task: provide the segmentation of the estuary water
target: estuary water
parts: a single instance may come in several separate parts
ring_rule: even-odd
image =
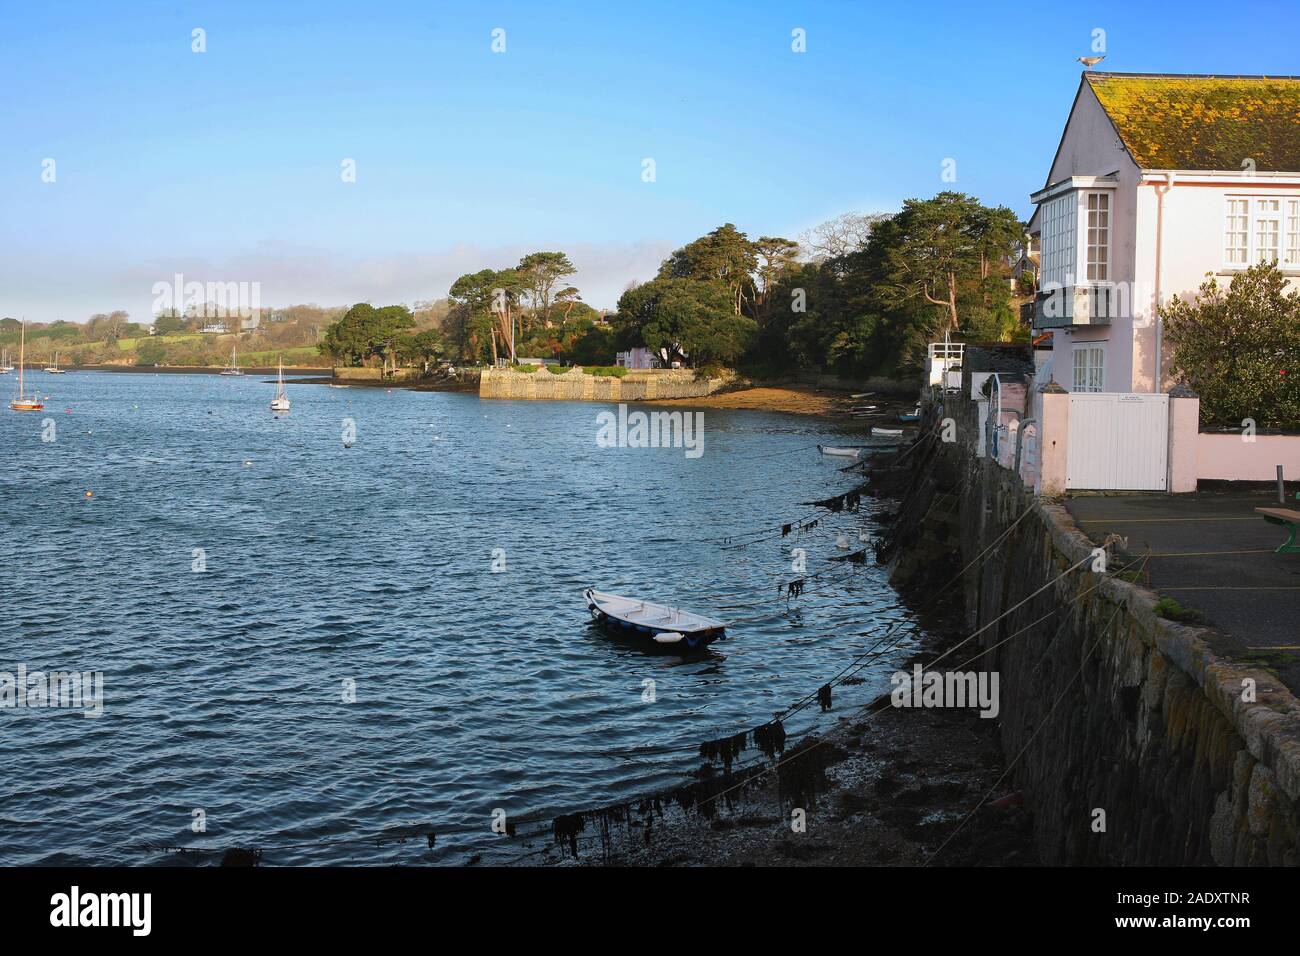
[[[580,810],[686,782],[702,741],[753,727],[826,681],[906,611],[875,565],[827,564],[843,534],[855,549],[881,503],[866,498],[860,514],[820,511],[798,503],[850,490],[855,481],[810,446],[837,437],[827,422],[789,415],[704,409],[703,455],[676,448],[607,448],[596,442],[603,404],[489,401],[471,395],[289,384],[292,412],[277,417],[267,408],[275,387],[263,377],[79,372],[33,378],[47,400],[45,413],[0,412],[0,672],[102,671],[102,715],[71,708],[0,708],[0,864],[207,865],[217,856],[177,854],[157,847],[266,846],[265,864],[417,864],[505,860],[517,849],[489,829],[494,809],[522,821]],[[682,606],[734,622],[725,639],[697,658],[654,655],[593,628],[581,592],[589,585]],[[834,711],[793,717],[789,734],[818,729],[889,687],[884,662],[862,685],[837,688]],[[777,586],[793,577],[791,548],[805,549],[808,574],[835,568],[789,605]],[[779,524],[818,516],[818,528],[781,538]]]

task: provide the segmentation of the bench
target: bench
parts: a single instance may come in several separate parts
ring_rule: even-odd
[[[1289,537],[1274,553],[1300,553],[1300,546],[1296,542],[1297,529],[1300,524],[1300,511],[1278,507],[1263,507],[1254,509],[1256,513],[1261,515],[1265,521],[1289,528]]]

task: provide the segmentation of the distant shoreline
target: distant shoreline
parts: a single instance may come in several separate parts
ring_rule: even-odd
[[[134,373],[195,374],[219,374],[227,370],[229,366],[163,366],[91,364],[64,367],[65,372],[92,371]],[[332,368],[327,367],[285,366],[286,373],[320,375],[332,376]],[[246,375],[276,374],[278,366],[239,366],[240,372]],[[26,371],[41,371],[46,366],[27,364]]]

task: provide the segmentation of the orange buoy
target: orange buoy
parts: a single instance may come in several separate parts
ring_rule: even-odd
[[[85,497],[88,498],[92,498],[93,496],[93,491],[89,490],[88,489],[85,493]]]

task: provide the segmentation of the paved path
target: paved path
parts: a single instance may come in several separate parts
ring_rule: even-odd
[[[1135,556],[1151,551],[1147,569],[1152,589],[1202,613],[1209,624],[1257,652],[1263,663],[1276,669],[1291,689],[1300,694],[1300,553],[1278,554],[1273,552],[1286,538],[1286,529],[1268,523],[1254,513],[1254,507],[1277,507],[1276,492],[1204,492],[1188,495],[1147,495],[1079,496],[1065,502],[1080,528],[1099,544],[1109,532],[1127,537],[1126,553]],[[1286,506],[1300,511],[1300,501]]]

